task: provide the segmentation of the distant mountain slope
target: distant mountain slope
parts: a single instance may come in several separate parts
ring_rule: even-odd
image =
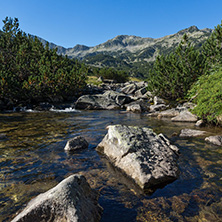
[[[75,47],[66,49],[66,48],[51,43],[48,45],[52,48],[58,47],[58,54],[66,55],[71,58],[76,58],[82,60],[86,63],[94,66],[103,67],[105,66],[118,68],[119,69],[130,70],[132,75],[137,75],[144,76],[147,69],[154,61],[158,54],[166,54],[174,50],[181,40],[185,32],[196,47],[200,47],[207,38],[209,37],[213,30],[211,29],[204,29],[200,30],[195,26],[190,27],[182,30],[174,34],[155,39],[153,38],[144,38],[136,36],[130,35],[120,35],[103,43],[93,47],[90,47],[82,45],[76,45]],[[44,39],[39,39],[45,44]]]

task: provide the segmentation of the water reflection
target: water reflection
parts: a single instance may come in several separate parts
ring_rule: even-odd
[[[221,171],[222,149],[213,145],[206,144],[203,138],[195,139],[182,139],[176,136],[182,128],[194,128],[193,124],[173,123],[168,120],[162,120],[152,119],[142,115],[130,113],[122,113],[118,111],[84,111],[80,112],[54,112],[4,113],[0,114],[0,135],[4,134],[7,139],[0,140],[0,221],[7,221],[14,216],[17,210],[24,206],[31,198],[49,189],[69,175],[75,173],[80,173],[86,176],[87,180],[93,188],[99,190],[101,194],[100,203],[105,209],[102,219],[103,222],[111,221],[205,221],[211,221],[222,216],[221,206],[222,198],[222,175]],[[162,189],[158,189],[150,196],[145,195],[132,183],[124,177],[95,151],[95,148],[107,132],[106,127],[111,124],[121,124],[151,127],[158,133],[163,133],[179,146],[181,154],[178,162],[181,172],[180,178]],[[89,148],[72,153],[64,152],[66,141],[76,135],[83,135],[89,143]],[[221,134],[221,128],[206,128],[202,130],[208,131],[212,134]]]

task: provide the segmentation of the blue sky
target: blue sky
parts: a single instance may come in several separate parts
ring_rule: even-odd
[[[6,1],[0,0],[0,16],[1,22],[6,16],[13,17],[18,17],[20,24],[20,28],[27,33],[33,34],[43,38],[50,42],[66,47],[73,47],[77,44],[83,44],[89,46],[95,46],[117,36],[122,34],[156,38],[175,33],[182,29],[195,25],[200,29],[207,28],[212,28],[221,23],[222,17],[221,8],[222,10],[222,0],[8,0]],[[0,27],[2,27],[2,21]]]

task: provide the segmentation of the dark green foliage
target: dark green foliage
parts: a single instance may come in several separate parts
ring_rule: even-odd
[[[222,68],[218,71],[210,73],[212,74],[201,76],[200,78],[193,86],[190,91],[190,98],[195,97],[194,101],[198,104],[197,105],[194,109],[193,112],[202,119],[207,121],[209,122],[218,123],[218,117],[222,115]]]
[[[195,50],[195,49],[188,40],[187,35],[184,35],[183,40],[179,45],[174,52],[166,56],[158,56],[154,64],[153,70],[150,74],[148,81],[149,81],[148,88],[152,91],[157,95],[163,98],[170,100],[174,100],[184,98],[191,86],[204,71],[204,59],[201,55],[199,51]]]
[[[105,79],[114,80],[119,83],[128,81],[129,76],[128,75],[126,72],[119,70],[118,70],[111,68],[93,68],[93,74],[99,77],[100,76],[104,78]]]
[[[206,70],[203,76],[201,76],[197,82],[193,85],[189,93],[189,98],[195,98],[194,101],[198,104],[193,111],[197,115],[208,122],[212,122],[218,124],[219,122],[219,117],[222,118],[222,24],[215,27],[215,30],[203,46],[202,50],[205,60]]]
[[[77,93],[84,87],[87,72],[87,68],[85,65],[81,64],[75,60],[71,60],[66,57],[59,56],[56,49],[50,50],[47,44],[45,47],[38,39],[27,35],[19,29],[19,24],[18,19],[12,19],[7,17],[4,21],[4,25],[0,34],[0,99],[6,99],[14,102],[27,101],[39,101],[58,96],[62,96],[64,98],[75,95]]]
[[[213,69],[215,65],[222,64],[222,22],[221,24],[216,26],[214,31],[211,35],[207,40],[203,46],[202,52],[206,59],[206,65],[208,69],[209,72],[212,67]]]

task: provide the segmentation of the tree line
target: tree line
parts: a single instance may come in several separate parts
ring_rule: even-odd
[[[108,78],[112,78],[118,81],[125,81],[127,78],[127,74],[113,69],[106,69],[92,68],[77,60],[68,58],[67,56],[57,55],[57,49],[50,49],[48,43],[44,46],[38,38],[28,35],[19,28],[19,22],[17,18],[11,19],[13,18],[6,17],[3,21],[4,24],[2,30],[0,30],[0,101],[10,101],[14,104],[29,103],[33,104],[43,101],[54,100],[57,98],[64,100],[81,94],[83,89],[86,85],[87,75],[94,74]]]

